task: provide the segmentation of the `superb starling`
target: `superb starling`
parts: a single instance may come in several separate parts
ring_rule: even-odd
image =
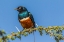
[[[34,28],[35,26],[35,22],[32,14],[29,12],[28,11],[25,7],[21,6],[20,6],[15,9],[19,12],[18,16],[18,19],[20,23],[25,30],[26,27],[26,29],[30,28]]]
[[[28,11],[25,7],[21,6],[20,6],[15,9],[19,12],[18,17],[18,19],[20,23],[24,29],[27,28],[25,29],[34,28],[37,26],[35,26],[35,22],[32,14],[29,12]],[[34,36],[34,42],[35,42],[35,34]],[[34,32],[33,33],[34,35]]]

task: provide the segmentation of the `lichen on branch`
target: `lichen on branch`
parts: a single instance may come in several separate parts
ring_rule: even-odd
[[[64,30],[64,26],[52,26],[46,27],[38,26],[37,28],[33,28],[25,29],[19,32],[12,32],[11,34],[7,34],[6,36],[6,32],[4,30],[0,30],[0,42],[4,41],[2,42],[8,42],[8,40],[16,40],[14,39],[19,38],[21,41],[21,35],[26,36],[27,36],[35,31],[39,31],[39,32],[42,37],[42,35],[45,30],[46,35],[50,35],[52,38],[53,36],[56,41],[57,42],[59,42],[59,40],[64,40],[64,38],[62,32]]]

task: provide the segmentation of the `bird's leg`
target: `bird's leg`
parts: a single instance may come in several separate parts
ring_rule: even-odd
[[[22,32],[24,29],[23,27],[23,29]]]

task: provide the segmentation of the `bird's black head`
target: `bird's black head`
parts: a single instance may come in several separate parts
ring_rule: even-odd
[[[21,6],[17,7],[16,10],[20,13],[24,11],[28,11],[27,10],[25,7]]]

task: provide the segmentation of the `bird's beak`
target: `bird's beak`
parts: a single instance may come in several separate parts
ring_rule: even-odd
[[[16,7],[14,10],[18,10]]]

